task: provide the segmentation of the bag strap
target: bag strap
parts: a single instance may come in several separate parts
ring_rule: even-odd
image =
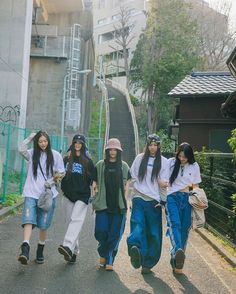
[[[45,180],[46,182],[47,180],[47,179],[44,174],[41,166],[40,161],[39,162],[39,166],[42,174]]]

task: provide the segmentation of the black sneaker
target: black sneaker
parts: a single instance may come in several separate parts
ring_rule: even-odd
[[[175,256],[175,268],[178,269],[182,269],[184,265],[185,255],[184,251],[181,248],[177,250]]]
[[[65,260],[67,261],[71,261],[72,257],[72,252],[69,247],[61,245],[58,247],[58,252],[63,255]]]
[[[40,244],[39,243],[37,249],[36,253],[36,257],[35,262],[39,264],[43,264],[44,262],[44,258],[43,253],[44,245]]]
[[[76,262],[77,255],[75,254],[73,254],[71,260],[67,262],[71,264],[77,263]]]
[[[21,263],[21,264],[26,265],[27,265],[29,259],[29,255],[30,247],[28,243],[27,242],[23,242],[25,243],[22,243],[21,248],[21,252],[18,258],[18,261],[22,262]]]
[[[130,250],[130,254],[131,262],[132,265],[135,269],[140,268],[141,264],[141,257],[139,248],[136,246],[132,246]]]

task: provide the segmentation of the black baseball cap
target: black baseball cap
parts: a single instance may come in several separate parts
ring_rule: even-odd
[[[147,144],[151,144],[153,142],[159,144],[161,141],[160,137],[156,134],[150,134],[149,136],[148,134],[147,140]]]

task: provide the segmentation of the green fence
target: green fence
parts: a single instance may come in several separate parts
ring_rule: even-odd
[[[19,144],[30,134],[31,130],[19,128],[15,126],[1,122],[0,123],[0,166],[1,164],[0,172],[0,202],[4,203],[6,199],[7,195],[14,194],[22,194],[23,186],[25,181],[27,169],[27,164],[19,152],[18,149]],[[103,150],[103,143],[101,139],[95,138],[87,138],[87,144],[90,155],[94,162],[99,161],[99,154],[102,153],[98,150]],[[60,152],[60,136],[54,135],[50,135],[50,139],[52,148]],[[62,154],[65,154],[67,149],[69,145],[67,138],[64,138],[62,146],[63,146]]]

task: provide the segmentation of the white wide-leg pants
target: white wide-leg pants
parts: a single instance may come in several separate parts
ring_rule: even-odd
[[[73,253],[77,255],[79,252],[79,235],[85,219],[87,211],[88,205],[83,202],[79,200],[75,202],[72,202],[64,196],[62,196],[62,208],[66,224],[67,224],[67,230],[64,238],[63,245],[69,247]]]

